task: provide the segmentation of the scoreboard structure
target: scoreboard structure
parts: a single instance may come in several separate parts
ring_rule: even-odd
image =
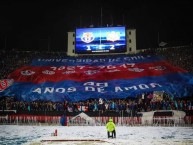
[[[68,44],[67,55],[69,56],[90,55],[102,55],[119,54],[123,54],[136,53],[136,30],[134,29],[125,29],[127,28],[123,26],[119,26],[117,27],[110,27],[90,28],[78,28],[73,32],[68,32]]]

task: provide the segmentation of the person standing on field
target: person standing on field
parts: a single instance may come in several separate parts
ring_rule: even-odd
[[[114,124],[113,119],[110,118],[108,123],[106,125],[107,132],[108,138],[113,137],[111,138],[116,138],[116,132],[115,128],[116,130],[116,125]],[[111,135],[110,136],[110,134],[111,134]]]

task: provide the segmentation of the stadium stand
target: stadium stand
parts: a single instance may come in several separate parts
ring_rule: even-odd
[[[146,97],[150,94],[145,94],[144,99],[140,96],[135,99],[128,98],[124,99],[117,99],[107,100],[102,103],[104,104],[99,103],[99,101],[95,99],[91,99],[86,101],[76,102],[56,102],[44,101],[22,102],[17,100],[11,96],[1,96],[0,101],[0,111],[1,116],[9,115],[9,121],[16,120],[16,114],[21,114],[24,119],[33,122],[33,119],[29,119],[31,115],[40,116],[42,115],[44,119],[41,119],[45,121],[45,116],[53,116],[57,117],[62,116],[63,112],[67,112],[68,118],[79,114],[79,112],[86,112],[90,116],[96,117],[98,116],[103,117],[107,116],[108,117],[112,116],[114,117],[126,117],[124,123],[130,124],[134,121],[129,117],[140,117],[139,112],[146,112],[158,110],[178,110],[186,112],[186,116],[185,122],[189,124],[193,124],[193,95],[186,98],[181,98],[175,99],[171,98],[166,94],[164,94],[164,100],[160,101],[153,102]],[[63,58],[67,54],[63,52],[45,52],[23,51],[18,51],[14,49],[10,51],[4,50],[0,52],[1,61],[0,62],[0,79],[6,79],[11,72],[20,67],[29,64],[33,59],[40,58]],[[193,53],[193,46],[178,46],[178,47],[147,49],[142,51],[139,53],[157,55],[166,57],[173,65],[178,66],[188,71],[188,72],[193,73],[193,67],[192,63]],[[153,116],[173,116],[172,111],[170,112],[155,112]],[[4,110],[16,110],[17,113],[11,111],[7,114]],[[100,120],[103,119],[103,124],[109,118],[100,118]],[[135,124],[141,122],[135,118]],[[55,118],[55,122],[57,123],[57,119],[59,118]],[[118,118],[116,122],[119,123],[119,118]],[[52,120],[53,118],[50,119],[46,118],[48,120]],[[5,118],[2,119],[5,121]],[[1,123],[1,117],[0,120]]]

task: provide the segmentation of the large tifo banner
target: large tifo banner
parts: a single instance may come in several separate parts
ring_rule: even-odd
[[[156,91],[163,91],[175,97],[185,97],[193,94],[193,75],[182,69],[174,66],[169,63],[163,58],[157,56],[143,55],[134,55],[130,56],[124,55],[115,56],[79,57],[69,57],[58,59],[34,59],[30,65],[19,68],[9,75],[8,79],[1,81],[0,92],[0,96],[11,96],[15,97],[19,100],[30,101],[38,100],[61,101],[65,100],[74,102],[82,100],[103,98],[107,99],[120,98],[125,98],[129,97],[134,98],[138,95],[144,93],[148,93]]]

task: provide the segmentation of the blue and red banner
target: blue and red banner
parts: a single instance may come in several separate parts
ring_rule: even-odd
[[[119,56],[97,57],[87,58],[69,57],[62,59],[37,59],[32,61],[31,65],[21,67],[10,74],[8,80],[14,80],[13,83],[0,91],[0,96],[15,96],[18,100],[31,101],[38,100],[63,101],[65,100],[74,102],[94,98],[104,98],[108,99],[119,98],[125,98],[130,97],[135,98],[139,94],[156,91],[163,91],[175,97],[185,97],[193,94],[193,75],[178,67],[173,66],[162,58],[161,57],[145,55],[135,55],[131,56],[121,55]]]

